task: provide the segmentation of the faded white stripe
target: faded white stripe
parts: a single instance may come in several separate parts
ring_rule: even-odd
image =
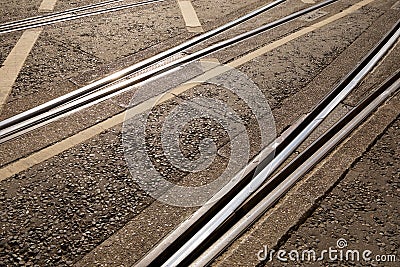
[[[43,0],[39,8],[39,11],[52,11],[54,8],[56,4],[57,0]]]
[[[189,32],[202,32],[204,31],[200,22],[193,6],[191,2],[187,0],[178,0],[178,4],[180,8],[186,26]]]
[[[20,71],[23,66],[26,59],[39,36],[42,31],[43,30],[39,28],[25,31],[20,38],[17,43],[8,56],[0,69],[0,112],[12,88],[13,84],[18,76]]]

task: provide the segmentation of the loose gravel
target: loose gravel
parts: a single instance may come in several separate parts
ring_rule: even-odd
[[[133,183],[128,170],[125,166],[122,147],[117,129],[111,129],[91,140],[64,153],[13,177],[1,183],[0,196],[0,266],[68,266],[83,256],[125,224],[146,205],[146,195]]]

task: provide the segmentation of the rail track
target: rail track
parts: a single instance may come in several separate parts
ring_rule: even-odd
[[[130,8],[159,2],[163,2],[165,0],[150,0],[112,7],[95,10],[94,11],[84,12],[88,10],[95,9],[109,5],[119,3],[125,0],[112,0],[99,3],[75,8],[34,17],[24,19],[12,22],[5,23],[0,25],[0,34],[4,34],[13,32],[35,28],[53,24],[82,18],[97,15],[118,11]]]
[[[159,54],[113,74],[86,86],[34,108],[4,120],[0,122],[0,144],[63,116],[68,113],[83,107],[86,107],[122,92],[129,87],[171,70],[238,43],[298,18],[304,15],[338,1],[339,0],[328,0],[296,12],[234,37],[217,43],[161,66],[146,71],[146,68],[153,66],[163,60],[185,50],[203,42],[244,22],[286,1],[284,0],[277,0],[240,18],[190,40]],[[144,72],[131,78],[128,76],[140,72]]]
[[[261,162],[264,167],[260,170],[254,164],[250,164],[242,171],[247,175],[233,187],[223,188],[223,197],[217,201],[212,200],[201,208],[179,226],[140,261],[135,266],[186,266],[190,264],[194,266],[205,266],[211,262],[230,244],[289,190],[298,179],[310,169],[353,130],[385,100],[400,89],[400,70],[387,80],[372,94],[354,108],[337,123],[276,174],[270,177],[282,164],[333,110],[377,65],[380,61],[398,41],[400,36],[400,21],[393,27],[387,34],[343,80],[316,106],[314,110],[285,137],[265,149],[256,160]],[[275,156],[270,162],[266,162],[270,155],[273,147],[276,147]]]
[[[215,202],[212,201],[201,208],[160,243],[135,265],[140,266],[181,266],[185,265],[202,266],[208,265],[242,233],[261,216],[282,196],[291,188],[296,181],[330,151],[383,102],[400,89],[400,70],[378,87],[376,91],[365,99],[280,171],[274,173],[284,162],[332,111],[377,65],[400,38],[400,21],[393,28],[345,78],[293,129],[259,154],[244,170],[245,176],[232,187],[222,189],[224,196]],[[245,40],[295,19],[308,13],[333,3],[338,0],[329,0],[292,14],[253,30],[216,44],[158,67],[150,68],[163,60],[173,56],[205,41],[279,5],[286,0],[278,0],[240,18],[155,56],[47,103],[0,122],[0,144],[81,108],[90,106],[122,92],[131,86]],[[35,18],[9,23],[10,28],[6,24],[0,25],[0,34],[3,29],[16,29],[26,27],[39,27],[40,23],[54,23],[62,21],[63,11]],[[87,10],[123,1],[116,0],[83,7],[79,11]],[[65,12],[72,14],[78,11],[73,9]],[[253,162],[259,162],[265,167],[261,168]],[[276,156],[270,161],[273,152]],[[43,17],[49,20],[42,22]],[[129,75],[138,74],[134,78]],[[143,4],[158,1],[148,1]]]
[[[321,136],[310,146],[291,162],[281,171],[275,175],[258,189],[238,210],[234,215],[236,223],[232,227],[233,222],[226,222],[225,228],[230,228],[226,230],[219,229],[219,239],[211,245],[191,263],[191,266],[207,266],[215,259],[231,244],[266,212],[270,208],[304,175],[310,170],[331,151],[383,103],[400,90],[400,69],[397,72],[377,88],[375,92],[362,101],[359,105],[354,108],[336,124]]]

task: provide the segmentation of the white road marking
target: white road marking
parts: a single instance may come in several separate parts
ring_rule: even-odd
[[[180,8],[186,26],[189,32],[204,32],[204,31],[196,13],[191,1],[187,0],[178,0],[178,4]]]
[[[43,29],[38,29],[26,30],[22,35],[19,40],[5,60],[2,67],[0,69],[0,112],[8,96],[12,89],[13,84],[17,78],[20,71],[23,66],[26,59],[39,36]]]
[[[7,98],[12,89],[12,87],[20,72],[24,64],[26,59],[31,51],[40,34],[42,31],[41,28],[27,30],[23,33],[19,40],[10,53],[2,65],[3,65],[0,69],[0,114]],[[53,10],[57,0],[43,0],[39,8],[39,11],[49,11]]]
[[[43,0],[39,8],[39,11],[42,12],[50,11],[54,10],[55,5],[56,5],[57,0]]]
[[[316,1],[310,0],[301,0],[303,3],[314,4],[315,2]]]
[[[0,170],[0,181],[4,180],[33,166],[40,163],[69,149],[76,145],[88,140],[104,131],[124,122],[125,118],[126,112],[122,112],[100,123],[90,127],[72,136],[21,159],[3,167]],[[256,50],[226,65],[233,67],[237,67],[249,61],[270,51],[304,35],[321,28],[326,25],[336,21],[351,14],[375,0],[364,0],[324,20],[302,29],[285,37]],[[157,102],[160,104],[182,93],[195,86],[197,84],[193,83],[194,84],[184,84],[168,93],[160,100]],[[134,107],[129,111],[129,115],[139,114],[153,107],[153,102],[161,96],[156,96]]]

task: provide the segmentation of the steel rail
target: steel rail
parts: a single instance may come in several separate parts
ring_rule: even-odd
[[[369,116],[386,100],[400,90],[400,69],[397,72],[379,86],[377,90],[366,98],[348,113],[300,154],[283,169],[257,191],[250,198],[236,213],[240,216],[235,216],[229,219],[237,223],[228,223],[228,230],[223,232],[222,236],[215,242],[190,265],[193,266],[207,266],[214,260],[231,244],[252,225],[282,197],[286,192],[292,188],[295,183],[329,153]]]
[[[76,90],[65,95],[52,100],[27,111],[26,111],[0,122],[0,130],[1,130],[20,122],[31,118],[39,114],[78,98],[116,81],[126,76],[139,71],[169,57],[183,51],[233,27],[238,25],[286,1],[287,0],[277,0],[250,13],[235,20],[194,38],[181,44],[131,66]]]
[[[192,235],[192,233],[197,231],[209,221],[211,216],[219,209],[230,201],[234,196],[238,192],[245,186],[242,186],[252,179],[253,175],[258,174],[259,170],[266,166],[267,164],[274,155],[273,151],[275,150],[275,154],[281,153],[284,149],[311,121],[317,117],[322,108],[328,104],[343,89],[345,84],[349,84],[363,68],[373,57],[390,38],[391,34],[398,28],[398,22],[388,33],[355,67],[352,71],[347,74],[338,84],[307,116],[302,118],[286,131],[269,146],[260,152],[243,170],[244,175],[237,175],[231,180],[240,181],[236,184],[222,189],[224,196],[215,201],[214,199],[204,205],[198,210],[188,219],[181,224],[134,266],[158,266],[162,264],[164,259],[172,255],[171,251],[177,250],[180,245],[188,240]]]
[[[119,91],[122,89],[133,85],[181,66],[185,64],[201,58],[207,55],[247,39],[288,22],[308,13],[337,1],[338,0],[328,0],[321,3],[299,11],[250,31],[239,35],[230,39],[223,41],[186,56],[175,61],[140,75],[104,89],[82,97],[76,100],[48,112],[40,114],[34,118],[9,127],[5,129],[4,125],[11,125],[10,121],[15,117],[13,117],[0,123],[0,136],[0,143],[4,142],[5,138],[13,135],[34,125],[53,118],[62,114],[78,108],[100,99],[105,98],[109,95]]]
[[[60,16],[80,11],[83,11],[92,9],[124,1],[125,0],[109,0],[111,1],[107,1],[94,4],[88,5],[83,6],[65,10],[63,11],[54,12],[38,16],[26,18],[24,19],[8,22],[0,24],[0,29],[12,27],[25,24],[31,22],[42,20],[49,18]]]
[[[134,7],[151,4],[153,3],[166,1],[164,0],[148,0],[146,1],[140,2],[113,7],[86,13],[73,15],[63,18],[64,17],[58,18],[54,18],[48,21],[42,22],[33,23],[32,25],[22,26],[18,26],[14,28],[2,30],[0,30],[0,34],[4,34],[22,30],[25,30],[44,26],[49,25],[60,22],[64,22],[81,18],[97,15],[112,12],[118,11]]]
[[[355,70],[350,73],[338,87],[334,90],[335,94],[328,97],[325,100],[329,99],[328,103],[323,102],[313,111],[318,111],[314,118],[304,120],[301,124],[306,123],[305,127],[298,133],[268,165],[256,175],[254,179],[247,185],[225,206],[200,229],[171,256],[164,262],[162,266],[179,266],[183,264],[188,264],[191,260],[191,255],[198,253],[203,245],[234,213],[248,198],[254,192],[265,182],[272,172],[276,170],[287,158],[332,111],[360,82],[377,64],[382,58],[397,41],[400,35],[399,20],[393,28],[356,68]]]

